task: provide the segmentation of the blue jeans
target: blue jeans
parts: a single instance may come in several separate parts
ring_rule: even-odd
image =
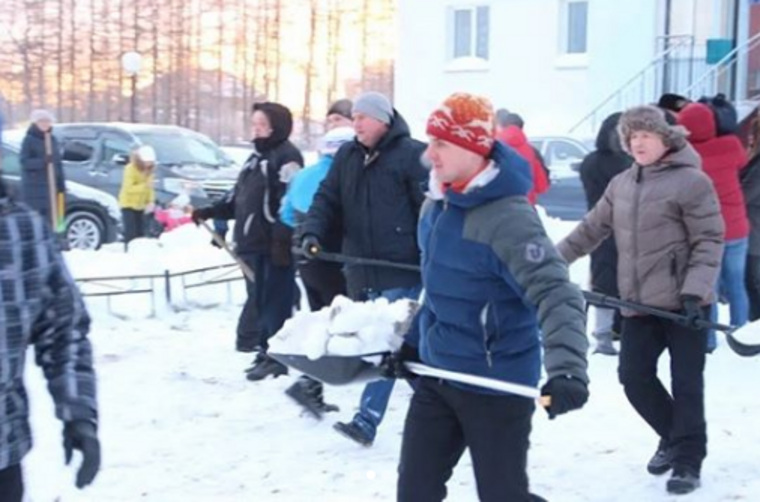
[[[735,326],[741,326],[747,323],[749,319],[749,300],[745,281],[746,263],[748,248],[748,238],[726,241],[717,288],[718,295],[722,293],[729,302],[730,314],[730,323]],[[710,330],[708,334],[708,351],[714,350],[717,345],[715,330]],[[712,308],[712,320],[717,321],[717,305]]]
[[[377,428],[383,419],[395,383],[394,379],[374,381],[366,385],[361,397],[359,412],[354,416],[353,421],[366,435],[370,440],[374,440]],[[382,297],[391,302],[401,299],[417,299],[422,291],[420,286],[409,288],[397,288],[376,292],[367,293],[367,299],[372,300]]]

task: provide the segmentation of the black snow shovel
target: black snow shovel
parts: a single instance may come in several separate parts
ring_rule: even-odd
[[[741,327],[720,324],[705,320],[697,321],[697,326],[703,329],[711,329],[724,332],[729,346],[736,354],[745,357],[760,355],[760,344],[751,344],[740,341],[737,336],[743,334],[750,339],[752,333],[760,332],[760,320]],[[687,324],[687,318],[681,314],[652,307],[593,292],[582,291],[587,302],[597,306],[619,308],[625,308],[645,314],[652,315],[682,324]]]
[[[325,355],[317,359],[310,359],[304,355],[278,354],[270,351],[268,355],[279,362],[326,384],[338,386],[377,380],[382,378],[382,368],[377,364],[370,362],[366,358],[381,357],[386,353],[378,353],[350,356]]]

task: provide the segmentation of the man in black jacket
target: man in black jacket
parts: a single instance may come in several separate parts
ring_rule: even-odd
[[[253,105],[251,120],[256,151],[250,157],[243,168],[232,193],[212,206],[195,210],[192,218],[196,222],[207,219],[235,219],[233,234],[237,254],[254,272],[255,282],[246,281],[248,298],[240,317],[238,329],[238,344],[254,344],[258,352],[252,366],[248,371],[247,378],[252,381],[262,380],[270,375],[275,377],[287,373],[287,368],[267,355],[268,339],[275,334],[292,314],[295,294],[295,270],[291,254],[292,230],[279,219],[280,204],[291,178],[303,167],[303,159],[299,151],[288,139],[292,131],[292,115],[289,109],[278,103],[264,102]]]
[[[319,255],[320,243],[336,225],[342,228],[342,252],[348,256],[378,259],[419,266],[420,258],[416,235],[417,221],[424,196],[424,188],[428,175],[420,160],[426,145],[411,138],[407,124],[384,95],[369,91],[356,98],[352,112],[356,139],[340,148],[335,157],[332,167],[315,197],[303,227],[302,246],[307,255]],[[347,264],[345,268],[348,293],[354,301],[365,301],[383,297],[391,301],[419,296],[421,286],[420,273],[412,271]],[[377,427],[382,419],[392,391],[393,380],[369,383],[362,396],[360,410],[350,423],[337,423],[335,429],[365,446],[373,442]]]
[[[41,366],[55,404],[56,416],[64,422],[63,441],[66,462],[70,462],[73,449],[80,450],[84,458],[76,479],[76,487],[83,488],[94,480],[100,466],[100,447],[97,436],[97,422],[96,381],[93,366],[91,345],[87,337],[90,321],[80,294],[65,265],[56,239],[49,229],[49,225],[37,212],[8,198],[4,186],[0,180],[0,281],[3,285],[0,297],[0,500],[4,502],[21,502],[23,495],[22,461],[32,447],[28,400],[22,382],[28,346],[34,346],[37,364]]]
[[[741,179],[747,212],[750,223],[750,232],[746,271],[746,286],[750,301],[750,321],[760,320],[760,157],[755,156],[741,174]]]
[[[604,119],[596,140],[596,150],[585,157],[580,166],[580,176],[590,211],[602,197],[608,185],[613,178],[630,167],[632,160],[622,149],[617,129],[621,113],[615,113]],[[593,291],[615,297],[619,296],[617,277],[617,249],[614,238],[610,236],[591,254],[591,282]],[[606,355],[617,355],[617,350],[613,344],[613,335],[621,333],[620,315],[615,309],[595,307],[595,327],[593,335],[597,342],[595,352]]]

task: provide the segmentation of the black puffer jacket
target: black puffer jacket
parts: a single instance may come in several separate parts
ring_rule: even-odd
[[[293,176],[303,167],[303,159],[301,153],[288,139],[292,131],[292,116],[289,110],[282,105],[267,102],[254,105],[254,111],[260,110],[268,116],[273,132],[268,138],[259,138],[254,141],[256,152],[249,157],[240,174],[234,189],[222,200],[213,205],[209,217],[221,219],[235,219],[233,236],[238,254],[262,253],[271,255],[276,265],[285,266],[291,263],[292,230],[280,220],[279,213],[281,201]]]
[[[593,208],[601,198],[611,180],[616,176],[630,167],[633,161],[622,149],[617,131],[617,127],[621,114],[615,113],[604,120],[597,137],[596,144],[596,150],[585,157],[580,167],[580,175],[586,196],[589,209]],[[617,277],[617,250],[614,237],[608,237],[591,255],[591,275],[592,289],[603,294],[614,296],[619,296]]]
[[[48,161],[45,143],[45,134],[36,125],[32,124],[23,140],[20,153],[21,173],[21,198],[26,204],[42,214],[46,221],[50,224],[51,197],[48,179]],[[62,165],[62,160],[58,142],[51,132],[51,145],[52,155],[50,159],[53,166],[55,185],[54,189],[58,193],[65,193],[65,180]]]
[[[755,256],[760,256],[760,156],[755,156],[741,173],[741,181],[747,210],[747,214],[750,224],[749,249],[749,254]]]
[[[357,141],[342,146],[336,155],[331,169],[316,194],[303,227],[303,235],[311,234],[323,241],[335,225],[341,226],[343,233],[342,252],[350,256],[379,259],[395,262],[420,265],[420,254],[417,242],[417,222],[429,174],[419,160],[426,145],[411,138],[407,124],[399,113],[395,112],[391,127],[373,150],[369,151]],[[377,291],[418,286],[421,282],[420,273],[386,268],[360,266],[347,266],[345,270],[349,295],[355,299],[368,290]]]

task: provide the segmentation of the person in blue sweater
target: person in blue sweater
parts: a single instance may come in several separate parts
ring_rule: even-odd
[[[353,141],[355,133],[352,127],[339,127],[329,131],[322,139],[319,149],[320,156],[317,163],[299,172],[293,179],[280,207],[280,215],[282,222],[294,229],[294,241],[299,242],[301,238],[300,228],[306,216],[318,189],[331,168],[335,154],[343,144]],[[298,270],[305,289],[311,311],[316,311],[330,305],[336,296],[346,294],[346,285],[341,264],[318,260],[302,260],[298,265]],[[322,418],[323,412],[338,411],[337,407],[324,403],[322,383],[303,375],[285,393],[317,418]],[[340,228],[336,227],[323,241],[324,250],[331,252],[340,252],[342,239]]]
[[[584,302],[580,289],[570,282],[567,265],[547,236],[541,221],[526,197],[532,185],[530,166],[515,151],[493,139],[494,112],[487,99],[459,92],[449,97],[429,118],[427,129],[430,142],[425,154],[431,165],[429,191],[421,212],[417,235],[420,244],[424,299],[402,349],[394,356],[396,362],[418,358],[428,366],[537,387],[541,373],[542,344],[547,381],[541,393],[551,397],[546,407],[550,418],[583,406],[588,399],[587,353]],[[530,494],[526,468],[534,401],[528,398],[432,378],[418,377],[404,427],[397,491],[398,502],[439,502],[446,497],[446,483],[466,447],[470,450],[480,502],[524,502],[542,499]],[[392,376],[409,376],[400,364],[391,364]]]

